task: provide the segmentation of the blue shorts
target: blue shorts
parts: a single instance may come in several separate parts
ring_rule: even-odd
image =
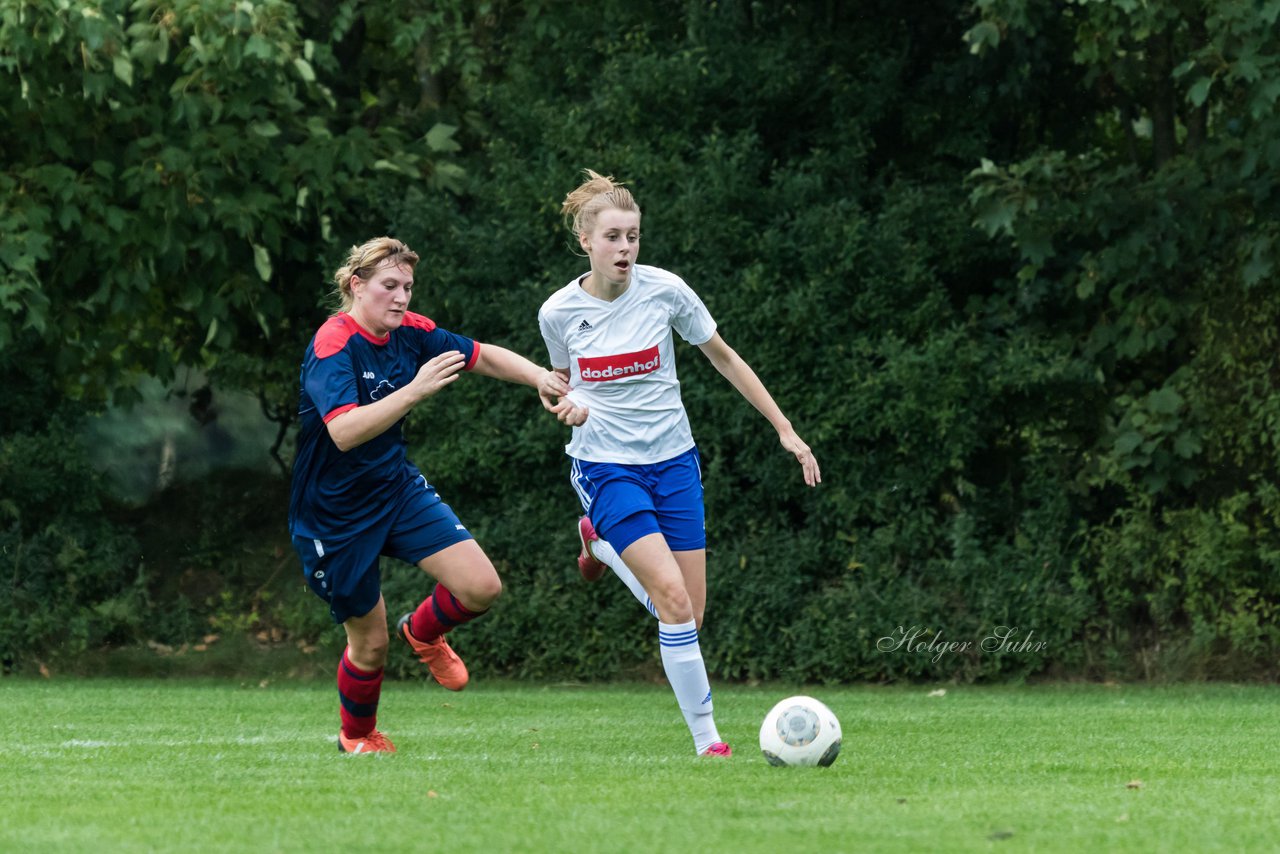
[[[293,544],[302,561],[304,575],[311,590],[328,603],[333,620],[340,625],[350,618],[366,615],[376,606],[381,595],[379,557],[385,555],[416,565],[420,560],[459,542],[473,539],[452,510],[423,479],[408,488],[395,510],[387,514],[373,526],[344,539],[324,540],[294,536]]]
[[[596,530],[620,554],[635,541],[648,534],[661,533],[672,551],[690,551],[706,548],[705,517],[699,453],[695,447],[676,457],[659,463],[638,465],[590,462],[573,458],[571,482]]]

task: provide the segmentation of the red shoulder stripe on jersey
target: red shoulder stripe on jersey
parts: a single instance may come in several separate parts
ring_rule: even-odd
[[[413,312],[406,311],[402,323],[403,326],[422,329],[428,332],[433,331],[437,326],[434,321],[427,317]]]
[[[358,404],[353,403],[351,404],[347,404],[336,408],[323,417],[323,422],[327,424],[333,419],[342,414],[358,407]]]
[[[481,349],[481,343],[478,341],[473,341],[473,350],[471,358],[463,369],[466,370],[470,370],[475,366],[478,361]]]
[[[348,341],[358,330],[356,325],[345,313],[339,313],[329,318],[320,328],[317,332],[314,339],[314,350],[316,357],[321,359],[329,357],[342,350]]]

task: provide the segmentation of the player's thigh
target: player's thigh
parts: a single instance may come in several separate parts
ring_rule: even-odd
[[[619,553],[641,536],[659,531],[652,495],[644,474],[645,467],[610,463],[596,463],[574,459],[573,476],[574,487],[581,499],[586,512],[599,535],[612,544]]]
[[[292,541],[301,560],[305,579],[310,589],[328,603],[331,616],[336,624],[344,624],[349,618],[367,615],[375,608],[381,595],[380,586],[379,553],[385,533],[385,526],[376,525],[344,540],[321,540],[295,536]]]
[[[403,498],[393,523],[388,531],[382,553],[417,566],[423,559],[444,551],[461,542],[473,540],[472,536],[448,504],[442,501],[432,487],[427,485],[408,492]]]
[[[681,567],[670,549],[661,533],[651,533],[638,538],[625,548],[621,554],[623,560],[636,576],[659,608],[674,608],[682,611],[686,609],[689,600]]]
[[[670,548],[675,552],[704,550],[706,543],[704,497],[698,453],[695,448],[673,459],[649,467],[647,474],[654,508],[663,534]]]
[[[467,539],[449,546],[419,560],[417,565],[453,593],[465,607],[472,610],[487,608],[500,593],[502,588],[501,581],[493,564],[474,539]]]

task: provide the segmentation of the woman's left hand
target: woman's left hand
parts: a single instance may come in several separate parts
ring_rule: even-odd
[[[553,414],[563,423],[569,426],[579,426],[587,420],[589,409],[575,405],[568,397],[569,387],[566,377],[557,371],[546,371],[539,380],[537,389],[544,408]]]
[[[812,487],[821,482],[821,474],[819,466],[811,449],[794,431],[779,434],[780,442],[787,451],[795,455],[802,467],[806,485]]]

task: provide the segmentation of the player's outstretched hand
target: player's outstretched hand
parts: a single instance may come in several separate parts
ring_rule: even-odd
[[[440,354],[422,365],[411,384],[420,400],[431,396],[458,379],[465,364],[465,357],[459,351],[451,350]]]
[[[569,426],[579,426],[586,421],[589,411],[587,407],[576,406],[568,397],[569,387],[567,380],[562,373],[555,371],[547,371],[540,378],[537,386],[540,398],[545,409],[555,415],[559,421]]]
[[[551,402],[544,398],[544,405],[563,423],[569,426],[579,426],[587,420],[590,410],[586,407],[579,407],[566,397],[551,405],[546,405]]]
[[[537,388],[539,394],[543,401],[546,408],[551,409],[548,401],[563,397],[569,393],[569,385],[565,376],[560,372],[548,370],[542,372],[538,379]]]
[[[779,434],[781,445],[789,452],[795,455],[803,470],[805,483],[811,487],[821,483],[821,475],[819,466],[813,453],[807,444],[793,431]]]

